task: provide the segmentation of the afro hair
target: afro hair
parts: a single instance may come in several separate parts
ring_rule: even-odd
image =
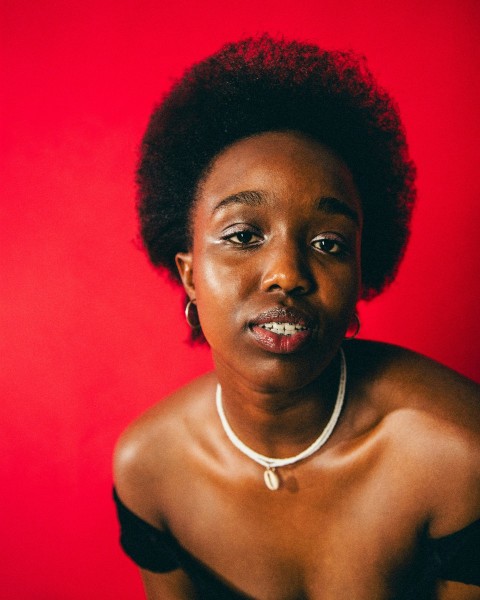
[[[166,268],[174,279],[179,281],[175,260],[176,253],[190,249],[191,239],[190,219],[198,185],[213,159],[225,148],[240,139],[267,131],[297,131],[329,147],[343,159],[352,173],[361,197],[364,219],[362,242],[362,299],[369,299],[378,294],[394,279],[409,236],[409,224],[415,196],[415,169],[409,158],[405,136],[396,105],[385,91],[379,87],[367,67],[364,58],[351,52],[322,50],[315,45],[263,36],[228,44],[211,56],[191,67],[173,87],[153,113],[141,145],[138,173],[138,208],[142,241],[152,263]]]

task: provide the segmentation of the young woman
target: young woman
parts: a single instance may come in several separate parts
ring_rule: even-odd
[[[148,599],[370,600],[438,598],[457,600],[480,597],[480,537],[479,394],[477,385],[421,355],[385,344],[352,340],[360,325],[354,309],[358,300],[378,294],[393,279],[405,247],[414,195],[414,174],[398,115],[389,97],[375,83],[362,60],[348,53],[326,52],[314,46],[262,37],[231,44],[189,70],[154,113],[143,142],[139,176],[139,210],[143,240],[153,264],[163,266],[183,284],[187,297],[186,316],[195,338],[210,344],[216,368],[158,404],[132,424],[122,436],[115,451],[115,494],[125,551],[140,565]]]

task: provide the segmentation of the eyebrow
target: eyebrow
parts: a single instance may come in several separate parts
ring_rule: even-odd
[[[213,212],[215,213],[217,210],[222,209],[232,204],[238,203],[239,204],[244,204],[250,206],[259,206],[265,202],[267,197],[266,194],[260,191],[243,191],[230,195],[223,199],[214,207]]]
[[[359,225],[360,221],[359,214],[345,202],[334,197],[321,197],[317,202],[317,208],[328,214],[339,214],[344,216],[352,220],[355,224]]]
[[[360,224],[360,219],[358,213],[345,202],[337,198],[328,196],[329,197],[322,197],[316,201],[316,209],[328,214],[337,214],[342,215],[348,218],[358,225]],[[259,206],[267,201],[267,194],[261,191],[247,190],[230,195],[220,201],[214,208],[212,212],[214,213],[219,210],[223,209],[232,204],[243,204],[249,206]]]

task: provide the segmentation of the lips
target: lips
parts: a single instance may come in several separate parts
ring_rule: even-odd
[[[306,313],[295,308],[279,307],[265,312],[257,316],[249,325],[249,327],[257,344],[264,349],[270,352],[281,354],[286,354],[298,351],[306,345],[314,333],[314,328],[312,320]]]

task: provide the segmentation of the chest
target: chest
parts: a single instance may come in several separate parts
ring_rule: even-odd
[[[176,508],[170,510],[169,526],[185,548],[231,587],[260,600],[325,600],[341,598],[390,599],[395,585],[400,585],[403,575],[416,560],[418,529],[422,516],[419,507],[401,501],[401,490],[396,480],[370,466],[366,469],[317,466],[281,471],[281,489],[272,492],[264,485],[262,469],[253,463],[234,478],[216,477],[196,478]]]

